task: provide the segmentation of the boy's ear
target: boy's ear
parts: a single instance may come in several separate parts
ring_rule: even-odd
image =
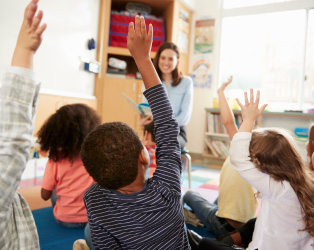
[[[148,160],[149,158],[147,150],[142,149],[139,155],[139,158],[138,159],[140,163],[144,165],[149,164],[149,160]]]

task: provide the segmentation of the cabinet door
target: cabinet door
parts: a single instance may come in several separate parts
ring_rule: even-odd
[[[122,93],[126,94],[128,97],[136,103],[138,103],[138,81],[134,79],[107,78],[105,78],[104,87],[103,86],[102,116],[103,122],[121,121],[136,129],[136,127],[138,116],[136,112],[126,100],[123,96]]]
[[[48,119],[50,115],[54,114],[56,110],[60,108],[62,105],[62,98],[61,96],[57,96],[45,94],[40,94],[38,100],[37,111],[35,120],[34,133],[35,138],[37,134],[37,133],[46,120]]]

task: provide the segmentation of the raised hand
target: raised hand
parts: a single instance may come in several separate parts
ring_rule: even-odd
[[[240,102],[238,98],[236,100],[240,106],[243,120],[243,122],[239,131],[244,132],[251,132],[253,128],[256,119],[263,111],[266,108],[267,104],[265,104],[260,108],[258,108],[259,104],[260,96],[260,92],[258,89],[256,96],[255,100],[254,101],[254,96],[253,89],[250,89],[250,99],[248,99],[248,95],[247,92],[244,92],[245,102],[244,106],[241,102]]]
[[[32,69],[33,60],[32,62],[33,56],[38,49],[41,43],[42,39],[42,34],[46,28],[46,24],[40,25],[43,16],[43,12],[39,11],[35,17],[35,14],[38,8],[38,0],[32,0],[28,5],[25,10],[24,14],[24,18],[18,37],[17,42],[11,64],[13,66],[18,66]]]
[[[153,34],[153,27],[150,23],[148,32],[147,34],[145,20],[143,16],[139,17],[140,16],[136,16],[135,19],[135,30],[134,28],[134,24],[132,21],[129,25],[129,27],[127,39],[127,45],[129,50],[131,54],[135,60],[140,57],[146,57],[150,58],[150,53],[152,44]]]
[[[227,81],[228,82],[223,82],[223,84],[219,87],[217,91],[218,93],[223,92],[224,92],[225,88],[232,82],[233,78],[232,74],[231,77],[230,75]]]
[[[133,57],[140,72],[146,89],[158,84],[162,84],[155,69],[153,65],[150,57],[150,53],[152,44],[153,34],[153,28],[151,24],[149,25],[149,29],[147,34],[145,21],[144,17],[135,16],[135,30],[133,22],[129,23],[129,28],[127,40],[128,49]]]

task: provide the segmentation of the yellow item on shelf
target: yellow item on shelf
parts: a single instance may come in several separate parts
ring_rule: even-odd
[[[232,110],[240,110],[240,108],[236,100],[234,99],[230,99],[232,100],[228,100],[229,106],[230,106]]]
[[[232,110],[240,110],[240,108],[238,104],[235,99],[230,99],[229,98],[228,103]],[[218,98],[213,98],[213,108],[218,109],[220,108],[219,102]]]
[[[218,98],[213,98],[213,108],[219,109],[220,107]]]

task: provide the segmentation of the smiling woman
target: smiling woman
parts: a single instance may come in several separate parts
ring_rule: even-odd
[[[172,106],[173,111],[177,121],[180,128],[180,132],[178,138],[181,148],[184,148],[187,142],[186,130],[186,126],[190,120],[192,112],[193,104],[193,83],[191,78],[187,76],[183,76],[182,72],[179,71],[178,65],[180,61],[180,55],[178,47],[174,43],[168,42],[161,45],[158,50],[155,57],[154,61],[154,65],[159,76],[162,81],[166,90]],[[149,123],[152,117],[142,118],[141,123],[144,124]]]

